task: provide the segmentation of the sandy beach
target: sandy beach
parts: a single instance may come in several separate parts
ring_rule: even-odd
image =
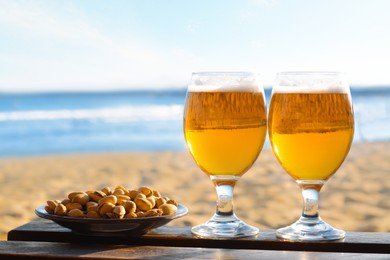
[[[205,221],[214,213],[216,196],[212,183],[195,164],[187,151],[177,152],[127,153],[49,156],[14,158],[0,158],[0,180],[2,184],[0,195],[0,236],[4,240],[8,231],[35,218],[34,209],[43,204],[49,199],[63,199],[71,191],[96,189],[108,186],[113,187],[120,185],[130,188],[136,188],[143,185],[149,186],[189,207],[189,214],[168,224],[171,225],[195,225]],[[333,226],[349,231],[375,231],[390,232],[390,142],[384,142],[354,144],[346,160],[339,170],[322,189],[320,203],[321,217]],[[236,185],[234,203],[236,215],[245,221],[261,229],[276,228],[292,223],[300,216],[302,204],[300,190],[293,180],[287,175],[278,163],[270,149],[265,149],[261,154],[252,169],[248,171]]]

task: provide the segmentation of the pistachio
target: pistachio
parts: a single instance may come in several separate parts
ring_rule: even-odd
[[[98,212],[97,211],[98,203],[93,201],[89,201],[86,205],[86,208],[87,212],[92,211]]]
[[[87,195],[93,194],[95,191],[96,190],[89,190],[85,192]]]
[[[110,212],[114,209],[115,205],[116,204],[108,203],[102,203],[104,204],[100,204],[97,209],[97,212],[102,216]]]
[[[126,218],[137,218],[138,217],[136,213],[134,212],[130,212],[128,213],[123,217]]]
[[[91,200],[97,202],[101,199],[107,196],[104,192],[100,191],[96,191],[93,193],[89,194],[90,201]]]
[[[117,199],[117,204],[120,204],[125,201],[131,200],[129,196],[125,195],[116,195]]]
[[[56,201],[52,200],[48,200],[47,203],[48,207],[54,211],[54,210],[58,204]]]
[[[131,190],[128,192],[128,196],[132,199],[130,200],[135,200],[135,199],[139,193],[142,193],[138,190]]]
[[[175,205],[171,204],[170,204],[164,203],[166,204],[163,204],[158,208],[162,210],[162,215],[166,215],[175,214],[177,211],[177,207]]]
[[[137,196],[132,200],[135,201],[140,198],[146,198],[146,195],[142,193],[138,193]]]
[[[171,199],[170,198],[167,202],[167,204],[172,204],[176,206],[177,208],[178,204],[175,200]]]
[[[156,205],[154,206],[158,208],[159,207],[163,204],[165,204],[167,202],[164,198],[160,197],[156,197],[158,198],[155,198]]]
[[[93,201],[89,201],[88,203],[87,201],[86,207],[88,211],[88,208],[93,207],[97,207],[98,205],[98,203]]]
[[[61,216],[66,215],[67,210],[66,209],[65,205],[61,204],[57,204],[57,206],[55,208],[54,213],[55,215],[59,215]]]
[[[138,219],[139,218],[144,217],[145,213],[142,211],[138,211],[140,212],[135,213]]]
[[[98,202],[98,206],[99,205],[107,203],[110,203],[115,205],[117,202],[117,197],[114,195],[109,195],[105,197],[100,199]]]
[[[153,190],[152,195],[156,197],[161,197],[160,191],[159,193],[157,190]]]
[[[115,195],[125,195],[125,191],[124,191],[121,189],[115,189],[113,193]]]
[[[120,205],[124,206],[125,209],[127,213],[133,212],[134,214],[135,212],[137,207],[135,203],[136,202],[134,202],[130,200],[122,202],[122,204]]]
[[[68,194],[68,199],[72,201],[73,201],[73,198],[78,195],[80,194],[84,195],[88,195],[87,193],[79,191],[75,191],[77,192],[72,192]]]
[[[78,209],[80,210],[82,209],[82,205],[79,203],[74,203],[70,202],[72,203],[68,203],[64,206],[66,206],[67,211],[70,211],[74,209]]]
[[[45,207],[46,212],[50,214],[54,214],[54,210],[47,205]]]
[[[101,216],[95,211],[88,211],[86,215],[87,218],[101,218]]]
[[[147,211],[151,209],[152,209],[152,203],[148,200],[145,198],[137,198],[135,201],[135,202],[137,206],[137,208],[138,208],[143,211]]]
[[[144,216],[147,217],[157,216],[161,216],[163,212],[162,211],[161,209],[152,209],[148,211],[147,211]]]
[[[98,205],[93,205],[88,207],[87,208],[87,212],[93,211],[97,212],[98,210]]]
[[[81,194],[77,194],[72,198],[74,199],[71,199],[73,203],[78,203],[82,205],[84,205],[89,201],[89,197],[88,194],[84,193],[79,193]]]
[[[114,189],[117,190],[123,190],[125,195],[128,195],[129,193],[128,189],[127,189],[124,187],[120,185],[119,185]]]
[[[154,208],[156,204],[155,197],[152,195],[146,198],[146,199],[151,202],[152,208]]]
[[[61,203],[66,206],[68,203],[71,203],[71,200],[66,198],[67,199],[62,200]]]
[[[138,190],[146,196],[151,196],[153,192],[154,191],[150,188],[146,186],[143,186],[138,189]]]
[[[115,218],[119,218],[119,219],[123,218],[126,213],[126,212],[125,208],[121,205],[117,206],[115,206],[112,212],[113,213]]]
[[[107,195],[111,195],[112,194],[111,189],[110,187],[103,187],[105,188],[101,189],[101,192],[105,193]]]
[[[68,216],[73,217],[84,217],[84,212],[79,209],[76,208],[71,210],[67,213]]]

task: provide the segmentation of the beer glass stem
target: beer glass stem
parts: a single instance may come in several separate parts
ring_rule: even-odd
[[[303,208],[302,213],[301,220],[305,220],[307,221],[314,222],[314,223],[319,221],[319,193],[324,183],[324,181],[317,181],[313,182],[309,181],[297,181],[301,189],[303,198]]]
[[[297,182],[302,191],[304,205],[301,217],[298,221],[291,225],[277,230],[276,233],[277,237],[292,240],[312,241],[341,239],[345,237],[345,232],[334,228],[322,220],[319,215],[319,193],[325,181],[316,181],[298,180]]]
[[[216,212],[217,217],[218,216],[225,217],[233,216],[234,213],[233,208],[233,194],[234,186],[225,184],[226,185],[216,185],[216,190],[218,197]]]
[[[233,205],[233,194],[235,185],[240,176],[215,176],[211,175],[210,177],[215,186],[218,197],[216,211],[212,218],[205,223],[192,228],[192,233],[202,237],[240,237],[251,236],[255,235],[259,232],[258,228],[249,225],[242,221],[234,214]]]

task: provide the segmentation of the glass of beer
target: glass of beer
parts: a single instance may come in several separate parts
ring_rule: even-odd
[[[354,117],[349,86],[344,74],[336,72],[282,72],[277,74],[271,97],[269,116],[268,132],[273,151],[278,160],[285,170],[297,183],[301,189],[304,203],[302,214],[299,220],[290,226],[278,229],[276,233],[277,237],[289,240],[311,241],[332,240],[345,238],[345,232],[334,228],[322,220],[319,215],[318,199],[319,193],[324,184],[338,169],[346,157],[352,143],[354,132]]]
[[[202,237],[239,237],[256,235],[260,230],[245,223],[236,216],[233,209],[233,191],[236,183],[244,173],[248,171],[256,160],[263,147],[266,135],[266,109],[264,91],[259,75],[251,72],[205,72],[201,73],[193,73],[187,91],[184,113],[184,134],[187,147],[194,160],[203,172],[209,176],[215,187],[218,198],[215,215],[205,223],[192,228],[193,234]]]

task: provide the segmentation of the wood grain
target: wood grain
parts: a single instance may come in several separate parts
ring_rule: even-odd
[[[255,237],[232,239],[214,239],[200,238],[192,235],[190,227],[163,226],[140,237],[95,237],[73,233],[68,229],[62,227],[51,221],[37,219],[27,224],[10,231],[8,235],[8,240],[17,241],[67,242],[86,244],[95,243],[107,245],[121,245],[184,247],[218,248],[260,250],[310,251],[325,252],[375,253],[382,253],[390,254],[390,233],[368,232],[348,232],[346,237],[343,241],[320,242],[294,242],[284,241],[276,238],[274,230],[261,230],[259,235]]]
[[[102,245],[90,243],[79,244],[71,243],[45,242],[19,241],[0,241],[0,258],[5,259],[98,259],[173,259],[253,259],[330,259],[354,258],[363,259],[388,259],[388,255],[374,254],[348,253],[312,252],[295,252],[268,250],[249,250],[229,249],[182,247],[139,246],[123,245],[110,245],[106,244]]]

